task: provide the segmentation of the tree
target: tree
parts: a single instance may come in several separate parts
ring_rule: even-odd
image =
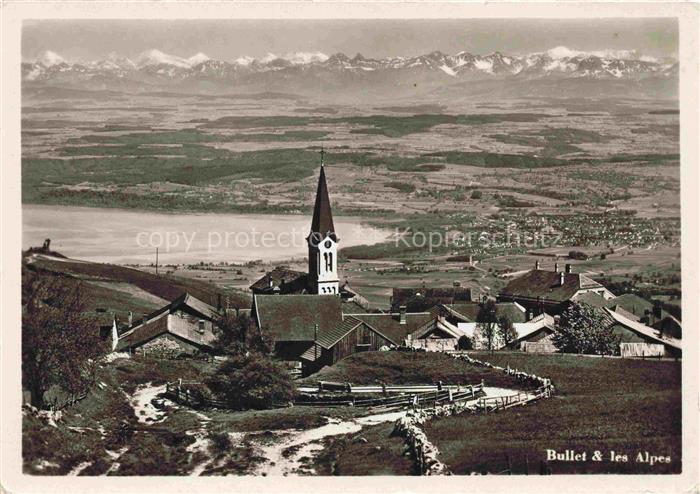
[[[573,303],[562,312],[557,330],[553,336],[553,342],[559,351],[566,353],[609,355],[615,354],[619,346],[619,338],[613,334],[611,321],[602,311],[584,303]]]
[[[274,345],[270,338],[264,336],[257,327],[253,319],[248,315],[241,313],[236,315],[226,312],[224,312],[215,323],[213,330],[216,337],[215,344],[215,348],[219,353],[227,355],[235,355],[244,354],[251,351],[267,354],[271,353]]]
[[[473,190],[470,197],[473,199],[477,200],[482,198],[482,192],[478,190]]]
[[[96,369],[96,358],[106,350],[106,345],[100,338],[96,321],[85,314],[84,302],[80,285],[70,285],[63,279],[49,279],[27,273],[23,275],[22,298],[23,307],[22,322],[22,385],[30,391],[32,404],[39,408],[45,407],[44,394],[52,385],[59,385],[66,393],[77,394],[85,392],[94,381],[94,373]]]
[[[487,349],[492,351],[494,348],[497,335],[497,319],[496,306],[494,300],[487,300],[482,305],[477,316],[477,321],[476,332],[484,344]]]
[[[232,409],[262,409],[271,407],[274,403],[286,403],[294,397],[295,390],[290,373],[282,364],[273,360],[271,355],[274,344],[272,340],[261,333],[252,319],[245,314],[235,315],[225,313],[218,319],[214,330],[217,337],[215,344],[216,349],[228,357],[217,370],[214,376],[206,384],[213,393],[228,403]]]
[[[516,331],[511,320],[508,316],[505,315],[498,318],[498,336],[502,342],[505,347],[518,338],[517,332]]]

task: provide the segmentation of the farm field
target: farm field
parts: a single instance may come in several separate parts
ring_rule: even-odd
[[[475,100],[398,101],[393,104],[322,104],[308,97],[279,93],[215,96],[169,94],[135,95],[112,93],[103,98],[89,92],[75,102],[61,92],[26,92],[23,102],[23,201],[27,204],[54,204],[171,212],[263,213],[282,220],[289,214],[309,215],[313,204],[316,172],[322,147],[334,216],[352,216],[364,224],[394,233],[392,240],[370,239],[357,245],[340,244],[341,277],[366,297],[376,309],[386,307],[392,286],[451,284],[456,279],[482,294],[495,294],[508,280],[500,275],[531,268],[538,255],[555,253],[564,259],[572,249],[585,251],[591,258],[574,262],[575,269],[623,283],[636,274],[635,285],[661,280],[661,296],[676,304],[680,275],[680,218],[679,117],[675,100],[546,98]],[[222,288],[244,290],[275,264],[305,265],[303,257],[272,263],[251,261],[256,253],[233,254],[220,262],[171,263],[166,269],[177,275],[214,283]],[[432,235],[441,236],[437,246],[419,242]],[[137,268],[154,273],[154,267],[140,263]],[[339,232],[341,239],[352,232]]]

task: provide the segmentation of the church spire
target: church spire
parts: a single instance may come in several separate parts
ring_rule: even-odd
[[[311,228],[311,235],[316,235],[319,240],[328,235],[335,240],[336,238],[331,209],[325,174],[325,169],[323,161],[324,150],[321,150],[321,165]]]

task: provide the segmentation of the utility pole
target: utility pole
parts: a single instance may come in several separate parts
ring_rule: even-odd
[[[314,327],[314,362],[316,361],[318,357],[317,354],[317,346],[318,328],[318,324],[315,324]]]

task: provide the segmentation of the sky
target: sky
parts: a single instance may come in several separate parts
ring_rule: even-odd
[[[232,61],[241,56],[262,57],[269,53],[280,54],[319,51],[328,55],[339,52],[352,56],[359,52],[366,57],[415,56],[438,50],[450,55],[465,50],[475,54],[486,54],[495,51],[515,55],[547,50],[559,46],[583,51],[630,49],[649,56],[677,58],[678,33],[676,20],[672,18],[652,19],[491,19],[405,20],[39,20],[25,21],[22,34],[22,59],[33,60],[46,50],[54,51],[69,61],[88,61],[105,58],[111,54],[133,57],[146,50],[154,48],[169,54],[186,57],[202,52],[214,59]]]

